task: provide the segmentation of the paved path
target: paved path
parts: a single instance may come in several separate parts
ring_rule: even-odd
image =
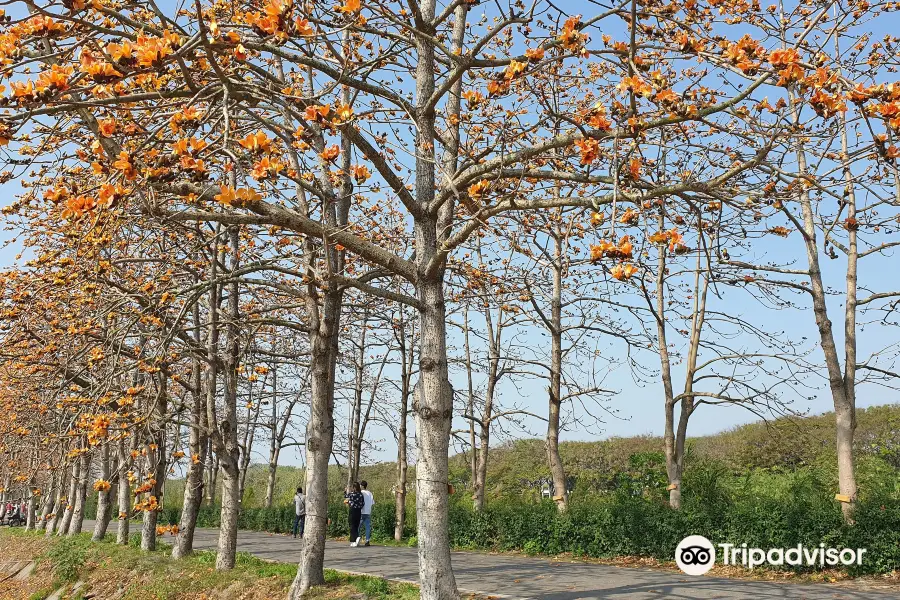
[[[642,568],[631,568],[505,555],[454,551],[452,558],[457,584],[462,590],[517,599],[573,600],[584,599],[636,600],[657,599],[681,599],[764,600],[779,599],[812,600],[886,600],[900,598],[900,589],[864,590],[842,585],[813,585],[688,576],[676,572]],[[328,541],[326,547],[325,568],[382,576],[387,578],[418,582],[416,548],[378,546],[351,548],[345,543]],[[238,540],[238,549],[268,560],[283,562],[298,562],[301,541],[287,536],[240,530]],[[203,528],[196,531],[195,549],[215,549],[218,530]]]

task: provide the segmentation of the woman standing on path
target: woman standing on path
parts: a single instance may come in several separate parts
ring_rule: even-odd
[[[365,502],[364,498],[361,492],[360,484],[354,481],[345,493],[345,502],[349,508],[350,542],[350,547],[357,547],[360,540],[359,535],[359,528],[361,517],[361,512]]]

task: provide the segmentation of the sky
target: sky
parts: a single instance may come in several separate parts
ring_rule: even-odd
[[[663,430],[662,389],[659,383],[637,384],[629,367],[623,364],[606,375],[603,385],[613,391],[605,405],[603,423],[590,428],[576,427],[563,432],[562,440],[595,440],[621,436],[646,435],[661,435]],[[806,308],[771,310],[742,294],[728,294],[718,307],[779,332],[796,341],[807,340],[807,345],[813,352],[810,359],[821,361],[821,351],[816,347],[817,332],[812,312]],[[690,436],[702,436],[726,430],[758,419],[757,415],[737,406],[713,407],[704,406],[691,418]],[[546,412],[546,390],[543,383],[526,381],[515,383],[506,379],[499,387],[499,402],[504,406],[516,405],[538,414]],[[900,342],[898,331],[894,326],[872,324],[860,333],[860,356],[864,357],[871,351]],[[861,262],[859,280],[877,282],[882,285],[896,273],[896,257],[892,254],[883,258],[877,257]],[[394,460],[396,448],[389,430],[382,425],[374,424],[369,431],[369,440],[374,446],[368,453],[367,461]],[[857,406],[864,407],[898,402],[898,394],[894,389],[872,384],[861,385],[857,393]],[[820,380],[811,400],[799,402],[792,407],[797,411],[818,414],[832,410],[832,401],[824,380]],[[834,289],[842,289],[844,260],[823,261],[825,282]],[[767,242],[761,253],[797,253],[800,245],[795,235],[786,240]],[[838,343],[842,342],[842,304],[840,295],[829,297],[829,308]],[[518,436],[544,436],[545,423],[527,416],[523,420],[524,430],[513,432]],[[12,266],[21,246],[13,242],[0,248],[0,267]],[[0,185],[0,205],[8,205],[21,189],[17,181]],[[281,456],[284,464],[302,465],[302,449],[290,448]],[[565,0],[556,5],[573,13],[592,11],[579,2]],[[455,390],[466,389],[464,373],[457,369],[450,378]],[[888,31],[888,18],[874,23],[870,28],[876,37]],[[539,346],[547,343],[533,330],[523,341],[527,345]],[[458,333],[451,333],[450,344],[461,350],[462,341]],[[255,459],[263,460],[265,448],[261,443],[256,449]],[[465,423],[457,418],[453,428],[465,428]],[[339,419],[343,417],[345,408],[339,403]],[[9,233],[4,230],[2,240],[9,241]],[[731,40],[740,36],[725,32]],[[676,372],[675,381],[678,388],[679,377]],[[415,430],[410,416],[410,430]]]

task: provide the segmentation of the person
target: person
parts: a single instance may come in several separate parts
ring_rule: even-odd
[[[302,487],[298,486],[294,497],[295,511],[295,519],[293,527],[293,537],[295,540],[298,536],[298,526],[299,528],[299,535],[302,540],[305,529],[305,518],[306,514],[305,499],[302,489]]]
[[[348,506],[349,510],[350,538],[350,547],[357,547],[360,541],[359,532],[359,528],[361,516],[361,511],[365,502],[358,482],[353,482],[347,489],[345,493],[345,502]]]
[[[375,502],[372,492],[367,489],[367,481],[363,480],[360,483],[362,490],[361,492],[364,498],[364,504],[361,510],[361,525],[365,525],[365,545],[366,547],[370,546],[371,536],[371,515],[373,506]]]

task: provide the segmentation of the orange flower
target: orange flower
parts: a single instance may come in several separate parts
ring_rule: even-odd
[[[295,33],[300,36],[310,36],[314,35],[315,31],[310,25],[308,19],[303,18],[299,18],[294,22],[295,28]]]
[[[229,186],[223,185],[220,188],[220,193],[213,197],[216,201],[229,206],[233,205],[236,198],[235,190]]]
[[[304,118],[309,121],[320,121],[326,119],[330,112],[330,105],[326,104],[327,105],[313,105],[307,106],[304,112]]]
[[[341,151],[339,147],[335,144],[323,150],[319,155],[322,158],[327,161],[333,161],[337,158]]]
[[[512,80],[523,74],[527,67],[527,63],[512,60],[506,70],[504,75],[505,79]]]
[[[633,181],[636,181],[640,178],[642,166],[641,160],[638,158],[633,158],[629,163],[628,174]]]
[[[610,272],[612,277],[620,281],[628,279],[638,271],[637,267],[630,263],[623,264],[618,264],[613,267]]]
[[[632,208],[628,208],[620,217],[618,220],[621,224],[628,225],[633,225],[637,223],[639,218],[639,213]]]
[[[66,91],[69,87],[68,81],[74,72],[74,68],[70,66],[66,67],[62,67],[58,65],[52,65],[50,71],[42,72],[39,77],[37,88],[40,92],[46,89],[52,89],[60,91]]]
[[[473,90],[465,90],[461,95],[463,99],[467,101],[467,106],[470,110],[475,108],[484,101],[484,96],[480,92]]]
[[[335,110],[336,114],[333,120],[335,124],[345,123],[353,119],[354,115],[353,111],[351,106],[347,104],[339,104]]]
[[[354,165],[351,170],[352,175],[358,184],[363,184],[371,175],[368,169],[365,165]]]
[[[590,164],[599,158],[599,141],[592,139],[586,138],[584,139],[576,140],[575,144],[581,152],[581,164],[586,165]]]
[[[284,164],[276,160],[272,160],[268,157],[264,157],[255,164],[251,172],[251,176],[258,181],[274,176],[276,176],[285,168]]]
[[[263,131],[259,131],[254,134],[250,134],[243,139],[238,141],[239,144],[248,151],[257,152],[267,152],[270,150],[272,141]]]
[[[346,0],[344,4],[336,6],[335,9],[337,12],[342,13],[348,15],[355,13],[361,10],[361,4],[360,0]]]
[[[124,40],[121,44],[112,43],[107,45],[105,49],[114,62],[124,65],[134,63],[134,47],[128,40]]]
[[[563,30],[558,37],[565,49],[572,51],[579,50],[586,40],[588,35],[580,33],[580,15],[575,15],[566,20],[563,27]]]
[[[116,129],[116,120],[111,118],[98,121],[99,129],[101,135],[105,137],[111,137],[115,133]]]
[[[124,151],[122,151],[114,162],[112,167],[122,172],[127,180],[132,180],[137,177],[137,173],[131,161],[131,159],[128,153]]]
[[[525,55],[527,59],[533,62],[538,62],[544,58],[545,52],[543,48],[535,48],[526,50]]]
[[[488,180],[481,180],[473,184],[468,187],[468,192],[469,196],[473,198],[478,199],[482,198],[485,192],[488,190],[490,183]]]

